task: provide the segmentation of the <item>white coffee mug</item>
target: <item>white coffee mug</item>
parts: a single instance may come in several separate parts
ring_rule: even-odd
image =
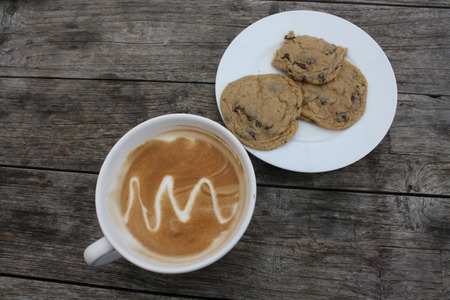
[[[104,236],[86,248],[84,258],[88,265],[99,266],[123,257],[134,264],[144,269],[155,272],[172,274],[190,272],[208,266],[221,258],[231,250],[241,238],[246,230],[252,217],[255,205],[256,195],[256,181],[253,167],[250,159],[245,149],[236,137],[224,127],[217,123],[204,117],[187,114],[169,114],[150,119],[138,125],[125,134],[113,147],[102,165],[97,181],[95,199],[97,216]],[[210,255],[194,261],[182,263],[172,263],[162,262],[138,252],[131,246],[130,237],[131,233],[114,217],[109,208],[112,202],[110,198],[112,189],[119,184],[121,169],[129,154],[135,149],[156,135],[167,131],[182,128],[197,128],[203,132],[218,137],[228,146],[238,159],[243,169],[246,182],[246,204],[238,226],[231,237],[218,249]]]

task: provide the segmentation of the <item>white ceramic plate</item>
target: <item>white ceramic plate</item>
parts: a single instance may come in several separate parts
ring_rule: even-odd
[[[246,147],[249,152],[265,162],[284,169],[300,172],[323,172],[338,169],[358,161],[374,149],[380,142],[389,130],[395,114],[397,102],[397,88],[394,74],[388,59],[382,49],[370,36],[357,26],[341,18],[329,14],[312,11],[290,11],[272,15],[255,22],[240,33],[227,48],[219,64],[216,79],[216,99],[220,110],[220,97],[227,84],[244,76],[271,73],[283,73],[271,66],[271,61],[276,50],[282,45],[284,36],[292,29],[296,35],[309,35],[322,38],[331,43],[348,48],[346,59],[358,67],[364,74],[368,82],[368,90],[366,112],[359,121],[348,129],[336,131],[322,128],[318,126],[301,121],[298,131],[288,143],[276,149],[269,151],[261,151]]]

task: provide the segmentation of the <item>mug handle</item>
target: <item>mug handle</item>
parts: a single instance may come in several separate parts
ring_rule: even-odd
[[[113,247],[110,242],[105,238],[107,237],[103,237],[96,241],[87,247],[84,252],[84,258],[87,264],[94,267],[103,265],[109,263],[122,257]]]

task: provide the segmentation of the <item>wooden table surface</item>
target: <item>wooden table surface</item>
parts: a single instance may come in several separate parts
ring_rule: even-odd
[[[412,0],[268,1],[252,0],[160,1],[78,0],[74,1],[0,1],[0,191],[0,298],[141,298],[164,299],[195,298],[275,299],[450,299],[450,2],[446,0]],[[215,100],[215,76],[220,59],[230,42],[245,28],[257,20],[275,13],[290,10],[312,10],[330,13],[352,22],[373,37],[386,53],[394,69],[398,87],[398,106],[392,127],[379,145],[368,155],[350,166],[331,172],[311,174],[286,171],[272,166],[252,156],[258,184],[258,196],[254,215],[246,234],[228,255],[205,269],[182,275],[161,275],[140,269],[123,259],[98,268],[87,266],[83,258],[84,248],[102,236],[95,212],[94,193],[97,176],[103,160],[116,141],[132,127],[150,118],[169,113],[189,113],[204,116],[222,124]]]

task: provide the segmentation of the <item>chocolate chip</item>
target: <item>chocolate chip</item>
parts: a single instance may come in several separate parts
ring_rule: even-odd
[[[317,77],[322,84],[325,80],[325,75],[322,73],[320,73]]]
[[[286,53],[280,58],[285,59],[286,59],[290,61],[290,57],[289,53]]]
[[[353,94],[351,97],[351,102],[354,104],[356,104],[360,102],[360,99],[358,95]]]
[[[338,122],[348,122],[349,120],[348,116],[346,112],[337,112],[337,118],[336,118]]]
[[[255,139],[256,137],[256,133],[254,131],[248,130],[247,129],[248,134],[253,138]]]
[[[239,113],[243,114],[245,113],[245,109],[241,106],[240,105],[236,105],[233,110],[233,112],[238,113],[236,112],[241,112]]]
[[[319,99],[322,105],[329,103],[327,102],[329,101],[325,98],[321,97]]]
[[[263,127],[262,126],[261,122],[259,120],[255,120],[255,126],[259,128]]]
[[[307,64],[300,62],[295,61],[294,64],[298,65],[300,68],[307,70],[308,67]]]
[[[273,125],[264,127],[264,130],[267,131],[273,128],[274,125],[272,124]]]

